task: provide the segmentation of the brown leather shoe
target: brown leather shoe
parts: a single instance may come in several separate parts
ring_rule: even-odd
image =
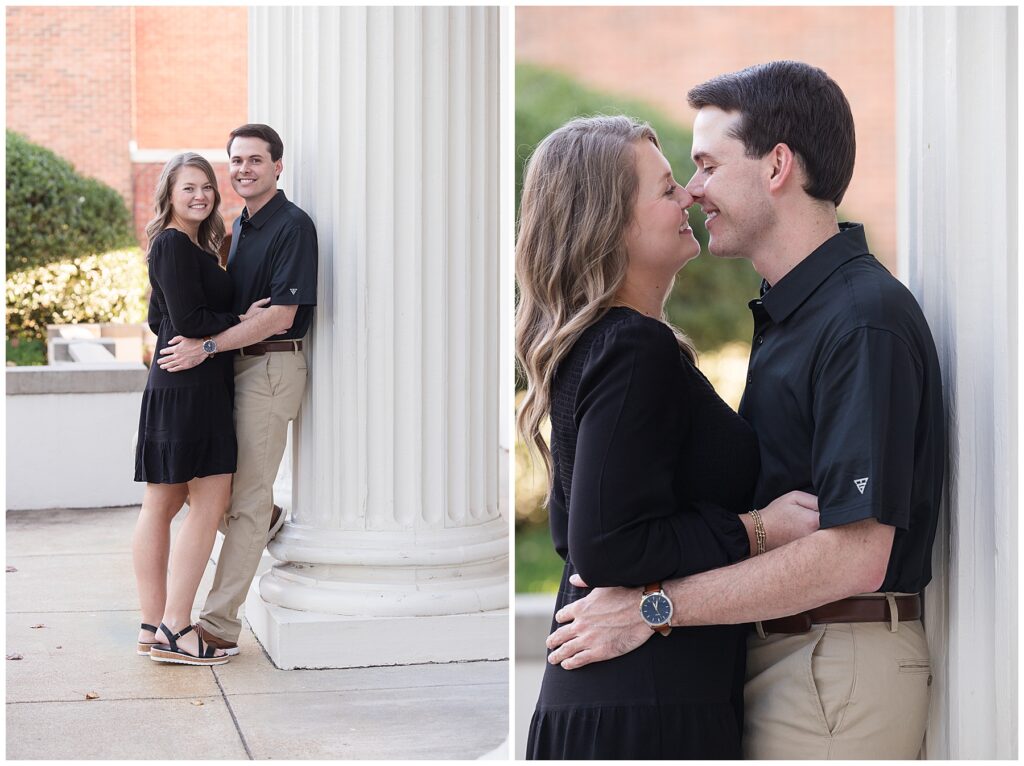
[[[274,538],[283,526],[285,519],[285,514],[282,508],[278,505],[274,505],[267,541],[267,545]]]
[[[193,625],[195,630],[203,640],[207,644],[223,651],[228,655],[234,656],[239,654],[239,648],[237,644],[221,638],[211,633],[203,627],[198,622]]]

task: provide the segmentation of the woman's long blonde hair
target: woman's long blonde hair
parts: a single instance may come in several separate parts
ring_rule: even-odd
[[[631,223],[638,185],[634,145],[646,139],[661,149],[655,131],[647,124],[622,115],[576,118],[549,135],[537,147],[527,164],[522,190],[516,254],[516,274],[519,290],[515,324],[517,362],[529,383],[517,416],[517,428],[529,447],[540,455],[550,478],[551,456],[540,430],[542,419],[549,414],[552,381],[558,365],[581,335],[611,307],[626,275],[628,259],[623,236]],[[694,349],[684,334],[672,327],[683,352],[695,361]]]
[[[200,224],[198,234],[198,244],[204,250],[216,256],[225,235],[225,226],[219,211],[221,199],[216,176],[211,164],[201,155],[191,152],[186,152],[175,155],[167,162],[162,171],[155,190],[154,216],[146,225],[147,247],[148,251],[157,235],[170,225],[173,215],[171,196],[179,172],[183,167],[190,166],[195,167],[204,172],[214,189],[214,201],[212,210],[205,220]]]

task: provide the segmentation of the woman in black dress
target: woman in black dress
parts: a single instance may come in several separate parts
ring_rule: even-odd
[[[750,554],[754,526],[748,513],[759,463],[756,438],[750,427],[723,402],[697,368],[690,342],[666,323],[662,308],[678,271],[700,252],[685,211],[694,201],[675,181],[652,128],[623,116],[576,119],[544,139],[531,157],[523,185],[516,267],[520,296],[516,322],[516,352],[529,384],[519,415],[519,430],[542,457],[552,479],[548,505],[553,543],[565,562],[556,610],[588,593],[568,581],[577,572],[589,586],[630,585],[656,590],[660,581],[730,564]],[[745,658],[745,626],[677,627],[619,658],[569,671],[548,664],[526,747],[530,759],[584,759],[741,758],[742,707]],[[775,546],[788,541],[809,513],[789,496],[760,511]],[[539,432],[545,416],[551,420],[550,452]]]
[[[137,652],[158,661],[196,665],[227,663],[225,653],[204,645],[191,627],[191,609],[223,514],[228,507],[237,451],[233,421],[234,367],[230,356],[222,353],[187,371],[170,373],[153,363],[143,396],[136,457],[135,480],[147,482],[142,507],[133,538],[133,557],[142,613]],[[231,313],[234,285],[216,255],[226,231],[219,212],[220,196],[212,165],[198,154],[186,153],[172,157],[163,170],[156,189],[156,215],[147,227],[149,276],[152,289],[148,322],[158,338],[157,349],[176,335],[197,338],[216,334],[261,310],[256,304],[242,318]],[[170,551],[170,523],[188,498],[190,510]]]

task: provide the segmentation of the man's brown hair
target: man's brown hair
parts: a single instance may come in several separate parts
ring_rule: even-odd
[[[283,157],[283,143],[278,133],[268,125],[262,124],[245,124],[233,130],[230,134],[226,148],[230,157],[231,145],[234,139],[238,137],[254,137],[264,140],[269,146],[271,160],[276,162]]]
[[[732,135],[744,144],[748,157],[761,158],[779,143],[784,143],[797,155],[807,177],[804,191],[811,197],[839,205],[852,178],[856,149],[853,115],[848,102],[840,87],[821,69],[797,61],[774,61],[716,77],[690,90],[687,96],[691,108],[715,107],[727,112],[735,111],[742,115]]]

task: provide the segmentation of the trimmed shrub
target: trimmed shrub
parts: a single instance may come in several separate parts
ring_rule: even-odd
[[[44,341],[48,324],[99,323],[108,322],[137,323],[145,321],[148,308],[148,271],[145,257],[138,247],[95,255],[90,255],[8,274],[6,283],[7,323],[7,337]]]
[[[115,190],[99,181],[79,175],[70,163],[49,150],[34,144],[9,129],[6,134],[6,266],[8,273],[87,254],[98,253],[135,244],[129,212],[124,201]]]
[[[528,64],[516,66],[516,199],[517,221],[524,164],[536,145],[548,134],[574,117],[598,114],[624,114],[647,121],[656,129],[664,154],[671,164],[676,180],[684,185],[695,170],[689,156],[692,139],[690,131],[646,104],[589,89],[560,73]],[[708,253],[703,214],[697,206],[690,209],[690,223],[702,248],[702,255],[681,270],[666,306],[670,320],[690,335],[699,351],[711,351],[731,341],[750,342],[753,321],[746,303],[757,295],[760,279],[748,261],[717,259]],[[525,382],[517,379],[517,389]]]

